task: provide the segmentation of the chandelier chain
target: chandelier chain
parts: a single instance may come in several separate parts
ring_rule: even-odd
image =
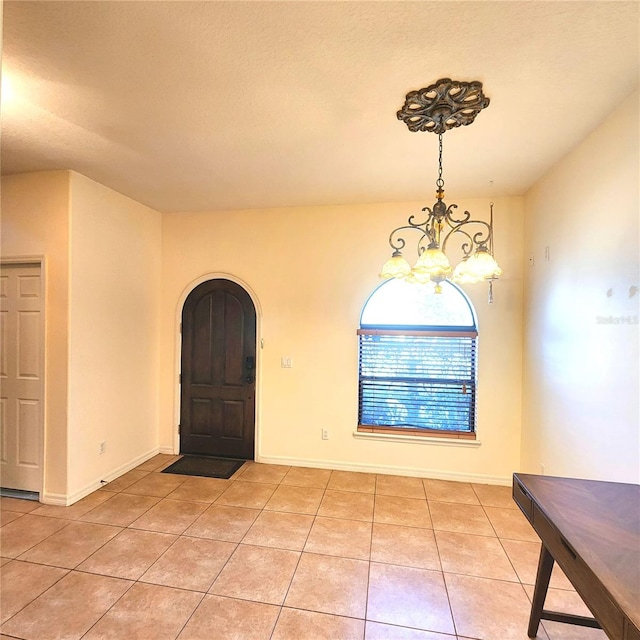
[[[443,192],[444,182],[442,177],[443,171],[442,161],[443,147],[443,135],[441,132],[439,135],[439,148],[438,171],[438,178],[435,182],[439,192]]]

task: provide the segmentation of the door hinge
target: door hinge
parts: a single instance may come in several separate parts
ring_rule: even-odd
[[[181,425],[178,425],[178,432],[180,435],[181,431]]]
[[[182,381],[182,374],[179,374],[179,382],[181,385]]]

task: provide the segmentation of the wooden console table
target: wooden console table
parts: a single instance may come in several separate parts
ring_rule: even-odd
[[[513,477],[513,498],[541,539],[542,545],[528,630],[529,637],[535,638],[541,619],[602,628],[611,640],[640,640],[640,485],[573,479],[516,473]],[[557,562],[591,611],[594,619],[544,610],[544,603],[554,562]]]

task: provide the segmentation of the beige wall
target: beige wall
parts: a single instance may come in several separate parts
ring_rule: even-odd
[[[69,455],[69,494],[72,500],[97,486],[100,480],[149,456],[157,450],[158,418],[157,412],[161,226],[160,214],[77,173],[71,173],[69,325],[69,397],[68,420]],[[99,454],[100,442],[105,442],[105,454]]]
[[[2,178],[2,258],[45,257],[46,331],[45,478],[42,500],[53,503],[71,503],[99,486],[102,479],[110,479],[158,451],[158,363],[161,229],[160,214],[74,172],[61,171],[20,175]],[[106,442],[106,453],[99,454],[99,443]]]
[[[638,188],[638,92],[544,176],[526,196],[525,257],[533,256],[535,265],[525,267],[525,349],[522,460],[524,470],[539,473],[544,464],[546,474],[635,482],[640,482],[640,450],[638,324],[640,293],[631,287],[639,287]],[[549,260],[545,262],[545,247],[549,247]]]
[[[638,481],[640,477],[638,398],[638,294],[630,295],[638,285],[638,98],[637,93],[522,198],[496,199],[496,254],[506,274],[495,286],[495,303],[487,306],[485,286],[466,287],[479,319],[478,447],[353,438],[357,417],[357,326],[362,305],[379,282],[375,274],[388,256],[387,233],[426,203],[407,203],[161,215],[73,172],[54,172],[7,177],[2,180],[2,256],[45,256],[47,308],[46,355],[45,496],[73,498],[156,450],[177,451],[179,347],[179,315],[187,293],[208,277],[228,277],[246,286],[256,302],[264,348],[258,351],[258,458],[265,461],[504,482],[517,469],[553,474]],[[488,215],[486,199],[457,202],[477,215]],[[293,358],[291,370],[279,367],[282,356]],[[329,429],[330,440],[321,440],[321,429]],[[106,454],[99,455],[99,442],[106,442]]]
[[[1,255],[3,259],[31,257],[44,257],[46,330],[45,335],[45,388],[44,495],[63,497],[67,494],[67,356],[69,241],[69,172],[59,171],[2,177]]]
[[[379,284],[377,273],[390,252],[387,243],[388,233],[426,203],[416,203],[284,209],[163,215],[163,234],[160,437],[162,450],[173,451],[177,443],[179,338],[178,325],[181,306],[189,290],[210,275],[227,274],[251,291],[259,311],[259,337],[264,340],[264,348],[258,352],[258,458],[264,461],[503,481],[519,466],[521,403],[522,251],[522,199],[497,199],[496,204],[496,252],[506,274],[495,287],[495,304],[486,305],[487,286],[467,287],[478,314],[480,332],[479,361],[478,434],[481,447],[364,440],[352,437],[357,423],[357,328],[361,309],[371,291]],[[482,217],[489,215],[487,200],[458,201],[459,205]],[[284,370],[280,365],[281,356],[292,357],[294,367]],[[320,440],[323,427],[330,431],[329,441]]]

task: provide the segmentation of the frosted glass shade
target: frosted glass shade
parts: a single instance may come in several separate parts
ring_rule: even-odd
[[[503,272],[493,257],[486,248],[479,248],[475,254],[459,263],[456,267],[452,276],[452,281],[462,284],[474,284],[486,279],[498,278]]]
[[[455,268],[451,277],[452,281],[458,284],[475,284],[481,281],[483,279],[477,276],[469,266],[470,258],[464,258]]]
[[[427,274],[431,276],[447,276],[451,274],[452,270],[448,259],[444,253],[437,247],[429,247],[421,253],[413,269],[414,273],[423,275]]]
[[[469,260],[471,270],[483,279],[492,278],[497,278],[502,275],[503,272],[491,254],[484,248],[479,248],[474,255]]]
[[[409,264],[399,251],[394,251],[392,256],[383,266],[380,277],[385,278],[403,278],[411,273],[411,267]]]

